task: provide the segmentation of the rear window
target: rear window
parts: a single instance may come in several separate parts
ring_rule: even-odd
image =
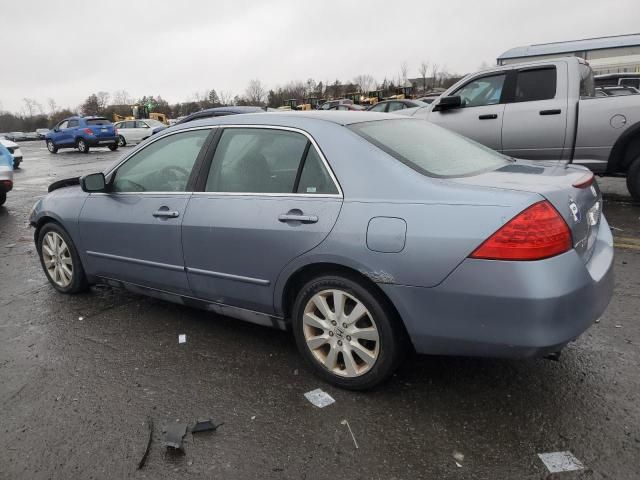
[[[89,119],[87,120],[86,121],[87,125],[110,125],[111,123],[109,120],[105,119]]]
[[[508,158],[475,142],[423,120],[413,119],[392,119],[354,124],[348,128],[398,160],[424,175],[435,177],[453,177],[468,176],[496,169],[510,163]]]

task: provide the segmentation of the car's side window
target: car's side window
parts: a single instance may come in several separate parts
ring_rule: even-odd
[[[373,108],[372,106],[371,111],[380,112],[385,112],[388,104],[384,103],[378,103],[380,104],[376,104]]]
[[[137,121],[136,124],[136,128],[147,128],[148,126],[145,122],[141,121]]]
[[[133,121],[127,121],[123,123],[123,128],[134,128],[135,124],[135,122]]]
[[[406,107],[405,106],[403,103],[399,102],[391,102],[389,105],[388,112],[391,112],[400,110]]]
[[[263,193],[293,193],[296,177],[300,163],[307,148],[308,141],[306,137],[299,133],[276,129],[260,128],[230,128],[224,130],[216,149],[206,185],[207,192]]]
[[[58,126],[58,128],[59,130],[68,128],[68,124],[69,122],[65,120],[66,121],[61,122]]]
[[[186,191],[187,184],[192,170],[199,153],[210,131],[209,129],[204,129],[173,134],[157,140],[135,154],[119,167],[115,174],[111,189],[115,192],[182,192]]]
[[[77,120],[69,120],[68,123],[68,128],[78,127],[77,126],[79,125],[79,121]]]
[[[453,94],[461,97],[462,107],[473,107],[499,104],[501,99],[502,92],[506,76],[505,73],[487,76],[475,79],[463,86]]]
[[[322,161],[316,149],[310,145],[302,170],[298,184],[297,193],[310,194],[338,194],[337,189]]]
[[[556,93],[556,67],[549,67],[523,70],[517,72],[516,88],[513,102],[520,102],[535,101],[553,99]]]

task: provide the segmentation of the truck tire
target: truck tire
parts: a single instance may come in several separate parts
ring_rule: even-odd
[[[632,163],[630,167],[627,172],[627,180],[626,180],[629,193],[635,202],[640,202],[640,155]]]

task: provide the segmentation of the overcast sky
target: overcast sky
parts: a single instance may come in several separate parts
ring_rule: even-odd
[[[314,1],[292,0],[270,1],[121,0],[89,1],[2,1],[0,21],[1,68],[0,81],[0,109],[20,112],[24,96],[38,100],[48,111],[47,98],[54,98],[59,106],[75,108],[92,92],[126,90],[131,96],[160,95],[172,103],[191,99],[194,93],[212,89],[241,95],[250,79],[259,78],[268,89],[292,80],[349,81],[359,74],[371,74],[377,81],[398,76],[401,63],[407,61],[410,77],[417,77],[419,65],[424,59],[457,74],[476,70],[483,62],[494,64],[497,56],[513,46],[639,32],[640,0],[561,0],[478,0],[437,2],[421,0]]]

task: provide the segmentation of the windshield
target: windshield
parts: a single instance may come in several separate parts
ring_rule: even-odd
[[[508,158],[471,140],[422,120],[414,119],[392,119],[354,124],[347,127],[401,162],[423,174],[435,177],[451,177],[468,176],[499,168],[510,162]]]

